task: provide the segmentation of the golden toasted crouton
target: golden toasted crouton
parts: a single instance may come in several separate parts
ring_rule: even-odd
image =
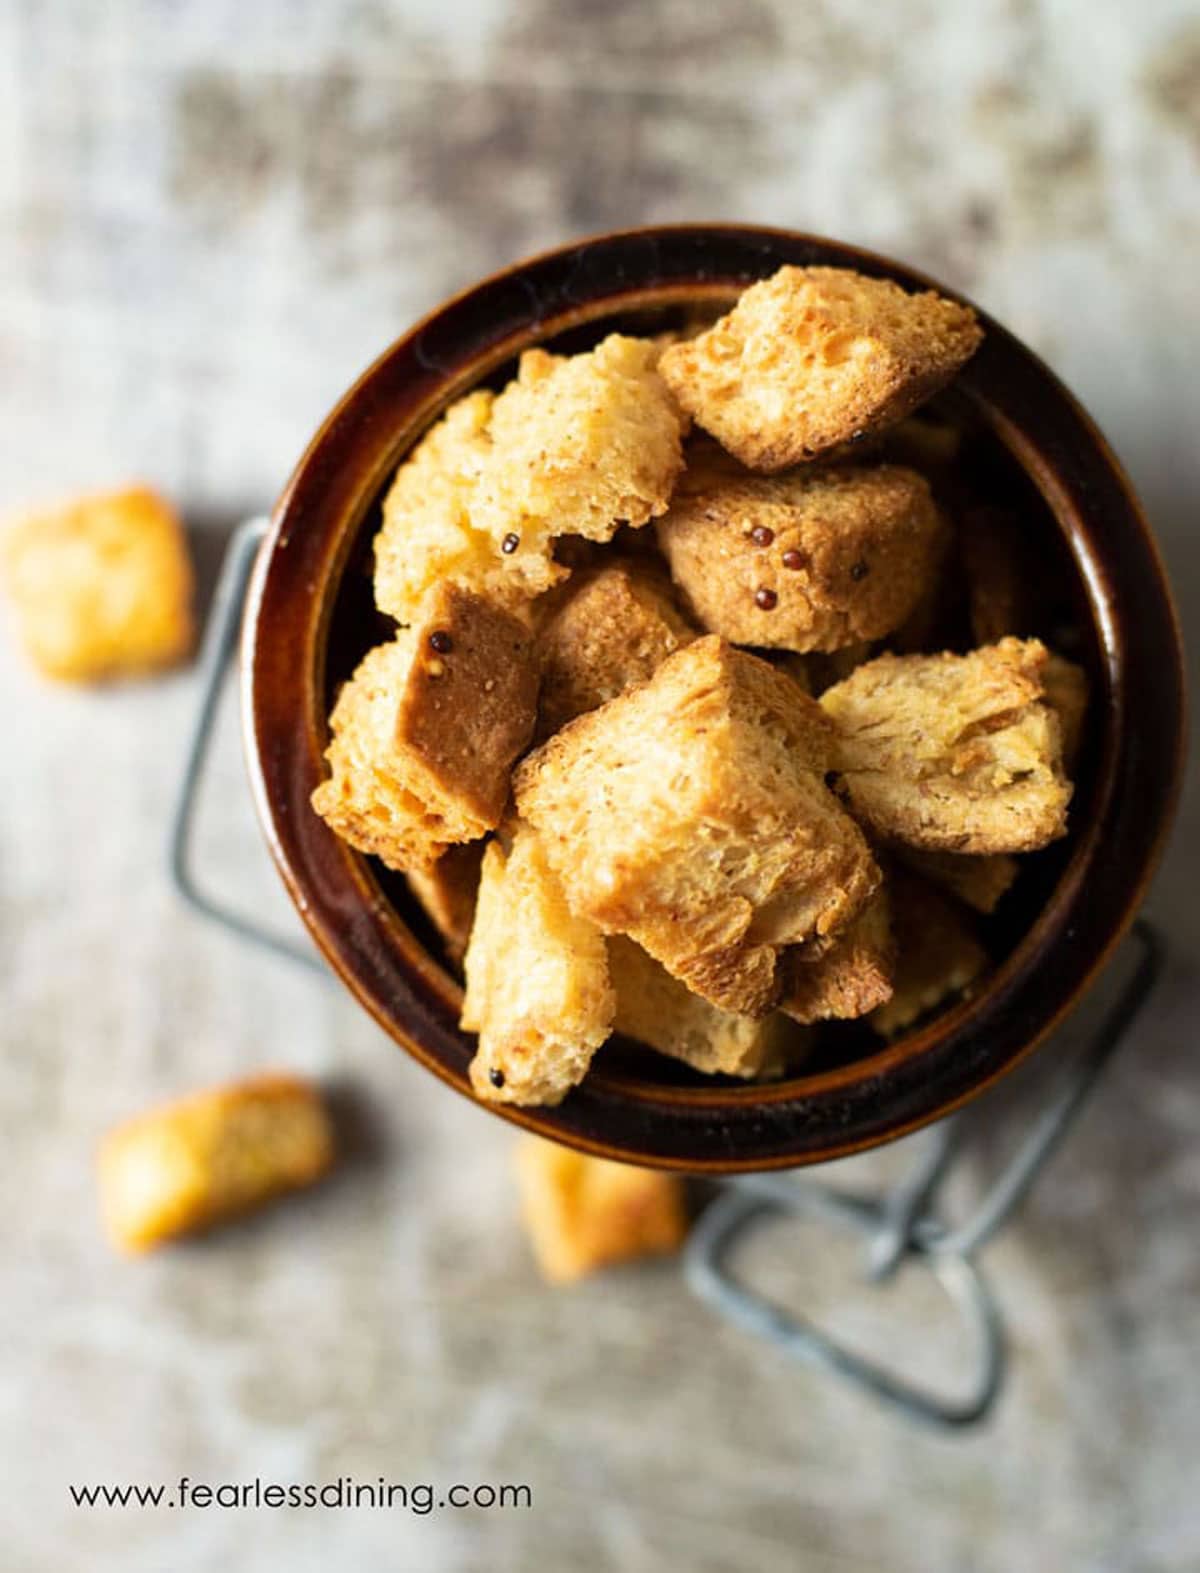
[[[108,1235],[117,1246],[130,1251],[144,1251],[162,1242],[238,1216],[282,1194],[314,1183],[330,1169],[335,1152],[331,1124],[316,1088],[300,1078],[283,1074],[269,1074],[208,1091],[134,1118],[111,1131],[100,1147],[98,1169],[102,1212]]]
[[[1063,774],[1060,725],[1056,713],[1044,702],[1043,671],[1048,654],[1040,641],[1007,639],[964,655],[880,656],[822,695],[820,705],[838,726],[837,765],[843,789],[856,816],[881,836],[928,849],[980,853],[1034,850],[1065,833],[1071,786]]]
[[[927,851],[912,847],[896,846],[896,855],[911,869],[977,911],[986,914],[994,912],[1000,900],[1014,883],[1021,869],[1017,859],[1007,854],[974,855],[953,852]]]
[[[513,780],[519,812],[539,830],[573,908],[610,933],[625,933],[709,1002],[737,1014],[766,1015],[778,996],[777,947],[834,932],[852,919],[878,882],[878,871],[861,834],[823,784],[833,738],[820,709],[793,681],[763,661],[709,635],[670,655],[649,681],[574,721],[519,765]]]
[[[430,867],[409,870],[406,876],[409,887],[441,938],[447,954],[452,961],[462,962],[472,928],[485,843],[481,840],[450,847]]]
[[[1087,676],[1082,667],[1051,651],[1041,673],[1045,694],[1045,700],[1055,711],[1059,719],[1061,730],[1064,767],[1069,771],[1076,765],[1082,745],[1085,715],[1089,699],[1089,685]]]
[[[972,931],[967,913],[929,884],[901,869],[889,870],[894,929],[897,945],[893,996],[870,1014],[870,1025],[883,1036],[893,1036],[966,989],[985,971],[989,958]]]
[[[193,575],[186,540],[177,515],[160,496],[144,488],[83,497],[73,502],[24,515],[7,526],[2,543],[4,580],[16,617],[17,630],[28,656],[45,675],[66,681],[89,682],[144,673],[175,664],[188,654],[195,638],[192,614]]]
[[[785,469],[901,418],[952,378],[983,337],[971,310],[929,291],[911,296],[894,283],[834,268],[788,266],[744,291],[733,310],[700,337],[665,350],[659,369],[685,410],[726,448],[751,468],[771,472]]]
[[[536,1259],[545,1278],[552,1283],[569,1283],[595,1270],[648,1255],[673,1253],[681,1247],[688,1229],[682,1182],[675,1176],[593,1158],[535,1137],[524,1137],[517,1147],[517,1163],[524,1221]]]
[[[508,854],[494,840],[485,851],[474,923],[465,958],[466,989],[461,1018],[462,1029],[479,1033],[479,1044],[469,1072],[476,1095],[489,1101],[531,1105],[555,1105],[582,1079],[595,1052],[611,1033],[615,1006],[603,936],[586,918],[575,916],[568,907],[559,880],[548,865],[538,837],[526,826],[517,826]]]
[[[433,588],[422,607],[422,621],[368,654],[339,695],[330,722],[333,739],[326,753],[333,775],[313,792],[313,807],[342,838],[398,869],[424,868],[437,861],[449,844],[476,840],[498,824],[506,803],[511,763],[529,741],[535,721],[537,674],[531,634],[520,619],[450,581]]]
[[[785,953],[785,983],[779,1009],[799,1023],[861,1017],[891,998],[896,949],[891,929],[890,904],[886,886],[881,886],[854,922],[824,945],[800,946]]]
[[[548,540],[507,542],[475,524],[472,503],[479,477],[493,450],[489,429],[494,395],[479,389],[456,402],[402,463],[383,504],[383,524],[374,541],[376,604],[405,625],[419,618],[421,602],[436,584],[448,581],[470,589],[500,605],[514,608],[565,578],[568,570],[552,561]]]
[[[538,733],[545,738],[576,717],[601,705],[637,683],[648,679],[667,656],[697,636],[671,600],[669,583],[638,561],[619,562],[572,582],[566,600],[542,632],[539,642],[541,669]]]
[[[783,1070],[794,1030],[777,1013],[760,1020],[723,1011],[688,989],[633,941],[618,935],[608,939],[609,972],[616,995],[615,1030],[706,1074],[720,1073],[748,1079],[774,1076]]]
[[[717,468],[706,487],[693,476],[658,525],[659,541],[676,581],[701,625],[735,642],[797,651],[832,650],[888,634],[910,614],[938,565],[945,528],[924,479],[914,472],[886,465],[867,469],[846,466],[803,469],[784,476],[730,479]]]
[[[563,358],[535,348],[521,356],[519,376],[496,398],[491,413],[492,452],[472,501],[472,520],[499,542],[513,535],[526,547],[538,551],[552,537],[571,533],[595,541],[610,541],[620,521],[637,527],[664,513],[682,463],[681,440],[684,419],[656,368],[658,351],[653,342],[612,334],[591,352]]]

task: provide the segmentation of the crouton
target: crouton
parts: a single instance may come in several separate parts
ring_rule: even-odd
[[[616,1002],[610,982],[604,937],[592,923],[569,910],[559,880],[549,866],[538,838],[527,826],[517,826],[507,853],[493,840],[484,853],[475,917],[464,963],[466,986],[461,1018],[462,1029],[479,1033],[478,1049],[470,1068],[472,1087],[481,1099],[525,1105],[555,1105],[582,1079],[595,1052],[611,1033]]]
[[[566,578],[568,570],[552,561],[549,541],[511,541],[492,535],[475,523],[473,501],[480,473],[490,459],[492,444],[489,431],[494,395],[480,389],[455,402],[400,467],[383,504],[383,523],[374,541],[376,603],[403,625],[419,619],[422,600],[438,583],[453,582],[512,610]]]
[[[887,887],[882,885],[855,920],[825,945],[799,946],[785,952],[785,982],[779,1009],[791,1018],[805,1025],[822,1020],[859,1018],[887,1001],[892,995],[895,952]]]
[[[547,856],[562,878],[571,906],[610,933],[626,933],[689,987],[725,1011],[764,1016],[778,998],[777,948],[836,931],[852,919],[876,886],[879,873],[861,834],[823,783],[833,739],[822,712],[793,681],[761,660],[708,635],[670,655],[649,681],[574,721],[518,766],[513,785],[519,810],[545,837]]]
[[[14,610],[18,635],[30,660],[48,677],[82,683],[142,674],[176,664],[190,652],[195,637],[192,611],[193,575],[184,532],[174,511],[153,491],[137,488],[80,498],[64,505],[32,512],[13,521],[5,530],[2,545],[4,581]]]
[[[983,338],[972,310],[929,291],[910,295],[894,283],[835,268],[788,266],[744,291],[732,311],[698,338],[667,348],[659,363],[661,373],[685,410],[744,464],[765,472],[781,471],[899,420],[952,378]]]
[[[1022,538],[1016,519],[1007,511],[993,507],[973,507],[963,513],[960,537],[971,631],[977,644],[992,644],[1007,636],[1023,636],[1031,631],[1035,620],[1033,602],[1036,571]]]
[[[532,638],[521,620],[450,581],[433,588],[423,605],[421,622],[368,653],[339,696],[330,721],[333,739],[326,753],[333,774],[313,792],[312,806],[341,837],[396,869],[428,868],[451,844],[476,840],[498,824],[506,803],[511,763],[531,738],[536,712],[537,674]]]
[[[1057,714],[1061,730],[1064,768],[1070,772],[1077,763],[1083,740],[1085,716],[1089,699],[1089,685],[1087,676],[1082,667],[1051,651],[1041,672],[1045,700]]]
[[[868,1019],[873,1029],[890,1038],[970,988],[988,966],[987,954],[973,932],[968,913],[925,881],[901,869],[888,870],[897,951],[891,999],[874,1010]]]
[[[1064,833],[1071,786],[1063,773],[1060,722],[1044,699],[1043,674],[1048,652],[1039,641],[1007,639],[964,655],[882,656],[858,668],[848,679],[826,691],[818,702],[838,727],[836,771],[854,814],[880,836],[932,850],[989,853],[1035,850]]]
[[[705,1074],[720,1073],[746,1079],[765,1078],[782,1072],[794,1030],[777,1013],[760,1020],[720,1010],[688,989],[632,940],[615,935],[608,940],[609,971],[616,996],[615,1030]]]
[[[406,879],[412,893],[440,936],[449,959],[461,963],[471,933],[485,842],[480,840],[450,847],[430,867],[409,870]]]
[[[925,480],[914,472],[886,465],[867,469],[846,466],[804,468],[783,476],[728,480],[718,469],[706,489],[694,478],[657,526],[660,544],[691,611],[703,627],[738,643],[800,651],[830,651],[887,634],[909,615],[935,571],[941,554],[944,527]]]
[[[301,1078],[282,1074],[269,1074],[201,1093],[129,1120],[109,1133],[99,1149],[98,1170],[102,1215],[109,1237],[120,1248],[136,1253],[242,1214],[278,1196],[318,1181],[333,1165],[334,1147],[331,1123],[316,1088]]]
[[[549,1283],[569,1283],[601,1268],[647,1256],[675,1253],[682,1245],[688,1230],[683,1185],[676,1176],[594,1158],[532,1136],[519,1141],[516,1158],[524,1222],[538,1266]]]
[[[953,852],[927,851],[912,847],[896,846],[896,854],[906,866],[980,913],[991,914],[1014,883],[1021,869],[1017,859],[1008,854],[972,855]]]
[[[655,367],[659,353],[653,342],[612,334],[591,352],[563,358],[535,348],[521,356],[519,376],[496,398],[491,411],[491,457],[481,473],[472,504],[472,520],[498,542],[513,537],[532,550],[540,550],[552,536],[575,534],[594,541],[610,541],[620,521],[636,527],[664,513],[682,463],[681,438],[685,420]]]
[[[573,582],[567,599],[542,632],[539,642],[541,669],[538,732],[544,739],[578,716],[612,699],[634,684],[648,679],[667,656],[697,636],[673,603],[668,582],[640,562],[619,562]]]

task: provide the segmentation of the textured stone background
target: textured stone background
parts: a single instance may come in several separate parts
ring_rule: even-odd
[[[16,1570],[437,1569],[730,1570],[1180,1573],[1200,1565],[1196,1390],[1200,1093],[1194,1072],[1197,804],[1192,791],[1153,905],[1176,939],[1165,987],[1048,1183],[988,1258],[1014,1326],[1017,1368],[990,1428],[958,1442],[918,1434],[712,1322],[668,1268],[613,1276],[564,1295],[541,1289],[513,1223],[505,1126],[446,1094],[392,1049],[339,991],[244,950],[181,913],[165,887],[161,833],[195,692],[193,676],[99,697],[44,690],[6,651],[0,658],[0,949],[4,1182],[0,1192],[0,1562]],[[324,409],[382,345],[447,292],[530,249],[613,224],[721,216],[803,226],[889,249],[963,287],[1042,351],[1095,412],[1129,466],[1158,527],[1188,621],[1200,614],[1195,367],[1200,310],[1200,19],[1183,0],[1061,0],[594,3],[589,0],[261,0],[0,1],[0,499],[5,505],[141,473],[183,501],[207,562],[238,515],[270,501]],[[113,1261],[94,1224],[90,1153],[105,1125],[156,1096],[280,1060],[347,1081],[368,1113],[359,1157],[335,1185],[241,1228],[140,1265]],[[176,1478],[528,1481],[536,1506],[514,1514],[77,1512],[67,1504],[67,1481]],[[869,1302],[854,1291],[849,1255],[801,1232],[757,1253],[776,1284],[926,1366],[946,1343],[919,1288]],[[252,822],[231,718],[213,772],[203,839],[213,878],[288,921]],[[867,1175],[895,1166],[894,1152],[857,1165]]]

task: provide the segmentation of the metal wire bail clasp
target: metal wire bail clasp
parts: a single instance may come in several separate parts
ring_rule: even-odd
[[[1134,970],[1083,1052],[1074,1060],[1036,1116],[1023,1142],[966,1223],[951,1230],[936,1215],[937,1198],[956,1163],[969,1149],[967,1137],[975,1113],[958,1114],[938,1125],[912,1172],[890,1191],[863,1197],[807,1176],[751,1175],[732,1180],[701,1217],[688,1242],[685,1265],[689,1286],[702,1300],[737,1325],[771,1343],[791,1357],[826,1370],[915,1421],[947,1430],[969,1426],[985,1418],[1001,1390],[1006,1366],[1006,1344],[1002,1314],[975,1256],[1022,1202],[1092,1090],[1157,981],[1165,951],[1159,932],[1143,918],[1131,930],[1141,953]],[[728,1263],[735,1247],[768,1218],[782,1214],[815,1216],[866,1236],[865,1279],[876,1283],[894,1273],[902,1262],[911,1262],[931,1272],[966,1325],[975,1351],[975,1375],[965,1395],[951,1399],[851,1350],[809,1320],[770,1301],[733,1274]]]

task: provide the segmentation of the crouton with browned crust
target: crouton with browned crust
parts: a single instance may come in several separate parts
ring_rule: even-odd
[[[669,347],[661,357],[660,370],[685,410],[746,466],[768,472],[782,471],[900,419],[950,380],[980,344],[982,334],[972,309],[928,291],[911,295],[894,282],[836,268],[787,266],[744,291],[732,310],[698,338]]]

